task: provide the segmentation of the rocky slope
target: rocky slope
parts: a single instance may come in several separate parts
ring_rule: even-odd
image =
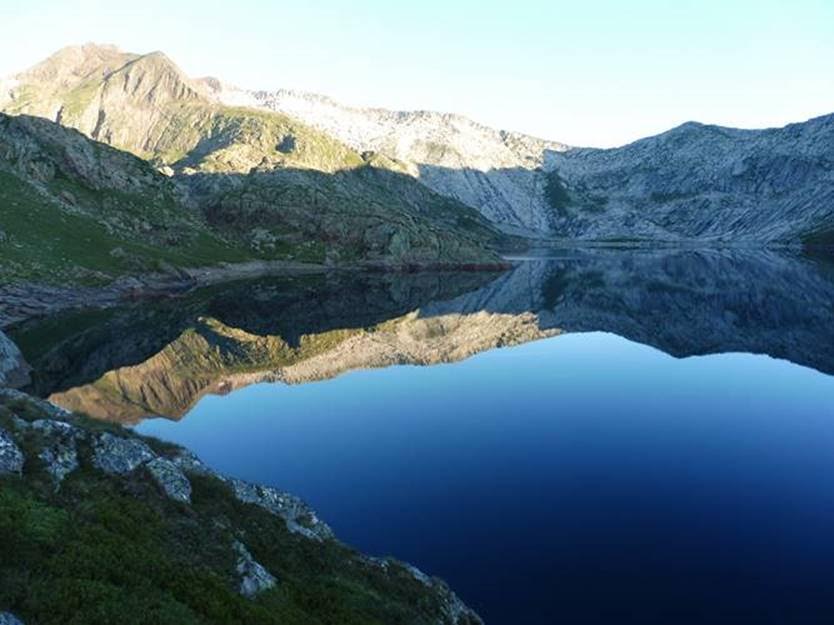
[[[552,230],[555,223],[544,193],[545,178],[541,170],[546,152],[566,150],[567,146],[517,133],[492,129],[461,116],[424,111],[397,111],[348,107],[324,96],[285,90],[272,92],[239,90],[216,81],[207,83],[217,99],[223,102],[276,111],[298,119],[339,139],[359,151],[378,153],[393,161],[405,172],[417,178],[432,190],[480,210],[485,217],[511,231],[539,232]]]
[[[374,225],[391,212],[400,216],[397,228],[415,214],[471,237],[494,237],[484,219],[504,231],[547,239],[689,241],[754,244],[814,242],[827,244],[834,240],[832,115],[779,129],[747,131],[690,123],[662,134],[611,150],[580,149],[511,132],[491,129],[460,116],[422,111],[408,112],[347,107],[323,96],[289,91],[243,91],[213,79],[192,80],[162,53],[135,55],[107,46],[89,45],[64,49],[37,66],[0,83],[0,111],[38,115],[78,129],[89,136],[148,159],[178,178],[202,200],[243,226],[253,245],[278,245],[294,235],[307,241],[314,234],[302,225],[321,211],[333,217],[315,225],[324,240],[343,238],[349,233],[334,226],[360,209],[365,213],[359,227],[376,231],[366,240],[350,239],[348,256],[357,253],[391,254],[403,244]],[[420,259],[442,257],[447,246],[433,240],[441,235],[437,231],[408,235],[408,245],[430,239],[429,249],[416,254]],[[246,197],[242,208],[225,196]],[[209,182],[200,174],[227,174]],[[290,212],[266,210],[278,204]],[[386,239],[389,248],[373,252]],[[248,223],[263,220],[266,227]]]
[[[181,205],[174,184],[145,162],[129,154],[90,140],[77,132],[39,118],[0,114],[0,233],[0,283],[26,279],[64,283],[101,283],[121,274],[158,270],[168,265],[190,266],[245,259],[249,254],[244,243],[211,231],[202,215]]]
[[[0,94],[0,109],[15,116],[0,118],[0,171],[5,170],[3,201],[13,205],[41,200],[45,190],[64,208],[89,216],[89,204],[101,205],[96,218],[108,235],[141,229],[142,239],[152,243],[177,243],[187,235],[212,249],[200,250],[209,261],[274,258],[334,263],[365,261],[393,264],[428,264],[497,261],[487,247],[498,234],[475,209],[430,191],[411,177],[391,170],[381,160],[361,155],[336,139],[281,114],[224,106],[207,95],[206,88],[188,78],[163,54],[131,55],[109,47],[89,46],[64,49],[34,68],[15,77]],[[35,115],[78,130],[88,137],[153,162],[156,172],[147,164],[94,142],[85,143],[79,134],[50,130],[51,125],[21,115]],[[48,212],[22,206],[13,213]],[[126,192],[140,198],[123,207]],[[10,222],[18,215],[3,216],[0,229]],[[95,229],[94,225],[77,223],[77,230]],[[48,229],[41,223],[30,238]],[[105,253],[124,246],[109,243]],[[21,250],[19,265],[29,260]],[[224,254],[215,248],[234,247]],[[21,247],[13,242],[3,251]]]
[[[663,134],[612,150],[578,149],[509,132],[490,129],[458,116],[427,112],[400,112],[346,107],[326,97],[284,90],[275,92],[248,92],[212,82],[217,99],[285,113],[327,132],[359,150],[377,152],[401,164],[402,169],[436,191],[479,209],[486,217],[507,230],[519,229],[533,236],[585,239],[697,240],[711,242],[756,243],[813,241],[830,242],[834,229],[834,115],[779,129],[747,131],[690,123]]]
[[[482,622],[443,582],[397,560],[366,557],[337,542],[332,531],[304,502],[285,492],[220,475],[184,449],[137,436],[124,429],[105,427],[19,392],[0,388],[0,566],[0,610],[1,622],[51,624],[71,622],[105,625],[116,621],[138,625],[225,623],[322,625],[335,622],[349,624],[476,625]]]
[[[551,171],[549,187],[553,207],[561,214],[557,233],[564,238],[671,240],[683,239],[714,242],[749,243],[827,241],[834,230],[834,114],[778,129],[742,130],[689,123],[668,132],[613,150],[575,150],[548,154],[546,168]]]

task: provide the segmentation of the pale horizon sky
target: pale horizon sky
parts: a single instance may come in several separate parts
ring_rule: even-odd
[[[610,147],[661,132],[689,120],[748,128],[778,126],[834,112],[834,4],[831,0],[660,1],[656,0],[606,1],[517,0],[512,3],[424,0],[412,3],[373,0],[297,2],[242,0],[227,2],[190,0],[129,2],[98,0],[0,0],[0,76],[7,76],[32,65],[63,46],[88,42],[111,43],[131,52],[165,51],[190,77],[210,75],[245,88],[271,89],[286,88],[325,94],[349,105],[460,113],[488,125],[576,145]]]

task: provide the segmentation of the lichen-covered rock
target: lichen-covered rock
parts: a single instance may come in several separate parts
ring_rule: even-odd
[[[14,474],[21,475],[24,463],[24,455],[9,433],[3,429],[0,429],[0,475],[5,474]]]
[[[46,446],[39,452],[39,457],[54,480],[56,485],[60,485],[65,478],[79,467],[77,440],[83,437],[83,433],[68,422],[42,419],[31,423],[30,427],[42,433],[46,441]]]
[[[253,557],[242,543],[235,541],[234,545],[237,556],[236,571],[240,579],[240,584],[239,591],[241,595],[250,598],[255,596],[260,593],[273,588],[277,583],[277,579],[259,563],[255,561]]]
[[[178,465],[169,459],[157,457],[147,463],[146,467],[155,481],[170,499],[184,503],[190,503],[192,491],[191,484]]]
[[[255,504],[284,519],[289,530],[294,533],[300,534],[310,539],[319,541],[334,538],[333,531],[327,524],[320,520],[312,509],[300,499],[288,493],[269,487],[253,484],[237,479],[230,479],[229,482],[237,499],[243,502]]]
[[[108,474],[117,475],[123,475],[133,471],[143,464],[153,460],[156,456],[147,444],[137,439],[117,437],[109,433],[102,433],[97,436],[94,442],[93,459],[94,466]]]
[[[184,449],[180,449],[170,460],[184,472],[204,476],[216,477],[223,479],[218,473],[211,469],[201,461],[197,455],[188,450]]]
[[[13,387],[19,387],[24,386],[29,383],[30,379],[29,374],[31,370],[29,366],[26,362],[17,346],[0,330],[0,386]]]
[[[2,612],[0,615],[0,625],[24,625],[23,622],[14,615],[8,612]]]

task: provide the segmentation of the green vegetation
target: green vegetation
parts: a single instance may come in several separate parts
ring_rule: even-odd
[[[100,220],[88,214],[64,210],[53,200],[16,176],[0,171],[0,230],[3,234],[0,244],[0,282],[23,279],[54,283],[103,284],[120,275],[159,270],[167,264],[183,266],[200,266],[225,261],[232,262],[247,259],[247,251],[226,243],[191,223],[152,222],[148,224],[150,230],[165,231],[187,239],[179,244],[163,239],[154,244],[152,232],[139,237],[128,228],[119,229],[109,220]],[[128,219],[140,209],[133,197],[127,202],[118,202],[127,209],[118,219]],[[72,189],[80,198],[88,193],[71,183],[56,183],[56,188]],[[195,229],[191,233],[185,229],[189,226]]]
[[[25,430],[23,446],[27,459],[23,477],[0,477],[0,605],[20,615],[27,623],[105,625],[117,622],[132,625],[250,624],[313,625],[432,625],[445,622],[443,593],[420,583],[405,567],[392,562],[386,568],[374,565],[337,541],[316,542],[289,532],[283,520],[254,505],[238,502],[227,484],[214,477],[191,475],[193,505],[180,504],[165,498],[141,468],[127,477],[111,477],[99,472],[83,460],[88,451],[82,450],[82,467],[68,477],[57,493],[35,455],[42,442],[35,430]],[[254,557],[280,580],[277,586],[251,600],[238,595],[233,542],[243,541]],[[0,426],[14,432],[11,413],[30,419],[44,416],[33,403],[7,400],[0,408]],[[89,429],[91,423],[77,419],[76,426]],[[168,445],[154,444],[157,450],[171,449]],[[124,437],[132,434],[107,426]]]

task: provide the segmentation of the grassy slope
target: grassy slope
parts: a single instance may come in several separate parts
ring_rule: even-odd
[[[0,229],[4,234],[0,249],[0,282],[24,279],[56,283],[104,283],[120,275],[160,269],[166,263],[182,266],[199,266],[224,261],[232,262],[247,259],[247,250],[226,243],[207,231],[194,227],[187,242],[177,245],[149,242],[150,237],[133,236],[130,232],[114,230],[92,215],[64,210],[61,206],[15,175],[0,170]],[[76,188],[75,193],[80,196],[83,192]]]
[[[281,520],[255,506],[237,502],[225,484],[216,478],[189,475],[194,489],[192,507],[166,500],[141,470],[126,478],[109,477],[85,465],[68,477],[57,494],[39,462],[29,460],[22,477],[1,477],[0,485],[0,607],[13,610],[29,622],[44,625],[62,624],[107,625],[117,622],[129,625],[183,625],[216,623],[304,625],[427,625],[441,622],[439,599],[402,567],[394,563],[386,569],[364,564],[354,551],[332,540],[319,543],[291,534]],[[244,540],[256,559],[280,579],[277,587],[252,600],[243,599],[235,590],[233,539]],[[44,417],[37,407],[26,402],[7,401],[0,408],[0,426],[13,430],[10,417],[13,412],[27,419]],[[41,443],[30,430],[23,446],[28,458],[34,458]],[[108,427],[80,420],[83,426],[94,430]],[[168,447],[150,440],[159,453]]]

